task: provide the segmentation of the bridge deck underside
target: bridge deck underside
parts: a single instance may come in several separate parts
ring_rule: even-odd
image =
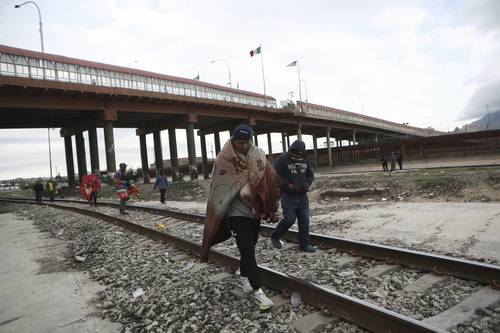
[[[270,132],[297,135],[298,123],[301,123],[302,133],[322,137],[326,136],[327,127],[331,126],[331,138],[351,140],[356,129],[356,139],[373,141],[375,133],[387,136],[396,135],[379,129],[368,128],[319,119],[305,118],[290,113],[273,110],[251,109],[223,102],[219,104],[205,103],[196,100],[149,96],[139,96],[126,91],[122,94],[100,93],[96,91],[87,91],[80,87],[71,86],[57,87],[51,82],[51,87],[43,87],[36,81],[36,86],[16,85],[11,82],[0,82],[0,128],[45,128],[50,127],[79,129],[84,130],[90,127],[102,127],[105,120],[112,120],[114,128],[129,128],[138,129],[145,134],[168,128],[185,128],[188,121],[193,121],[201,133],[209,134],[214,132],[230,130],[242,122],[255,122],[253,126],[258,135]]]

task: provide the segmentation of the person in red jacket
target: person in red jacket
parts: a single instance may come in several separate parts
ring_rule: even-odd
[[[89,202],[91,206],[97,206],[97,193],[100,189],[101,184],[100,179],[100,175],[99,170],[96,169],[93,174],[85,175],[82,180],[80,188],[83,195]]]

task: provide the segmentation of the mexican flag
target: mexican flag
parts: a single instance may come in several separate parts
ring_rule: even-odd
[[[250,56],[253,57],[253,56],[261,53],[261,48],[259,45],[259,47],[255,49],[250,51]]]

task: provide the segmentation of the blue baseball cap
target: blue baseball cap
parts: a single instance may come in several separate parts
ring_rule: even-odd
[[[233,131],[233,136],[232,134],[233,139],[238,140],[247,140],[251,139],[253,132],[251,127],[245,124],[239,124]]]

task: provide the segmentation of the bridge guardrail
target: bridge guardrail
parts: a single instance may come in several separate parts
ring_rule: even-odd
[[[405,134],[424,137],[438,135],[439,133],[432,129],[426,129],[403,125],[391,122],[354,113],[307,103],[299,103],[299,107],[296,108],[296,114],[302,113],[310,117],[332,120],[336,120],[357,125],[365,125],[371,127],[376,127],[378,128]]]
[[[40,53],[39,57],[2,51],[1,48],[6,49],[10,47],[0,47],[0,75],[45,80],[102,86],[107,87],[131,89],[191,97],[223,101],[276,109],[276,101],[271,97],[260,97],[217,88],[207,85],[176,81],[172,79],[129,73],[124,71],[110,70],[43,58],[46,54]],[[13,49],[35,54],[35,52],[11,48]],[[182,81],[194,81],[184,79]],[[142,72],[137,70],[133,72]]]

